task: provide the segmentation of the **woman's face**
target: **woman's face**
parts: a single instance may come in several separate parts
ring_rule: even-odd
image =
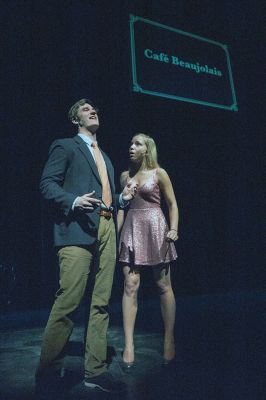
[[[145,144],[144,139],[139,135],[137,135],[132,138],[131,145],[129,149],[129,155],[130,161],[134,162],[138,162],[141,163],[147,153],[147,148]]]

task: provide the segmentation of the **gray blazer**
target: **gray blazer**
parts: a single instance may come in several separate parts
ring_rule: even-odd
[[[101,182],[95,162],[85,142],[78,135],[73,138],[59,139],[54,141],[50,147],[48,159],[46,163],[41,177],[40,186],[41,192],[45,199],[49,200],[55,205],[56,213],[54,228],[54,242],[55,246],[77,245],[89,245],[96,241],[99,222],[99,208],[95,210],[85,213],[77,210],[72,211],[72,205],[76,197],[89,193],[95,190],[95,197],[102,198],[102,187]],[[102,152],[106,165],[112,194],[114,211],[114,217],[116,217],[116,200],[114,182],[114,170],[111,161],[104,152]]]

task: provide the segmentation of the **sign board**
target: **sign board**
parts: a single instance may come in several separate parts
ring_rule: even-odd
[[[148,20],[134,15],[130,15],[130,30],[133,91],[137,92],[182,101],[236,111],[238,110],[228,49],[224,44]]]

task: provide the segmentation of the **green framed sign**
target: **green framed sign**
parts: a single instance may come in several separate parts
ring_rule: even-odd
[[[141,93],[181,101],[234,111],[238,110],[229,53],[227,45],[167,26],[138,16],[130,15],[130,36],[133,91]]]

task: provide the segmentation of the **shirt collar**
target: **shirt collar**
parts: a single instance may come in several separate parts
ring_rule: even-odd
[[[80,133],[78,133],[78,136],[81,137],[82,140],[89,146],[91,146],[93,142],[93,140],[91,138],[84,134]]]

